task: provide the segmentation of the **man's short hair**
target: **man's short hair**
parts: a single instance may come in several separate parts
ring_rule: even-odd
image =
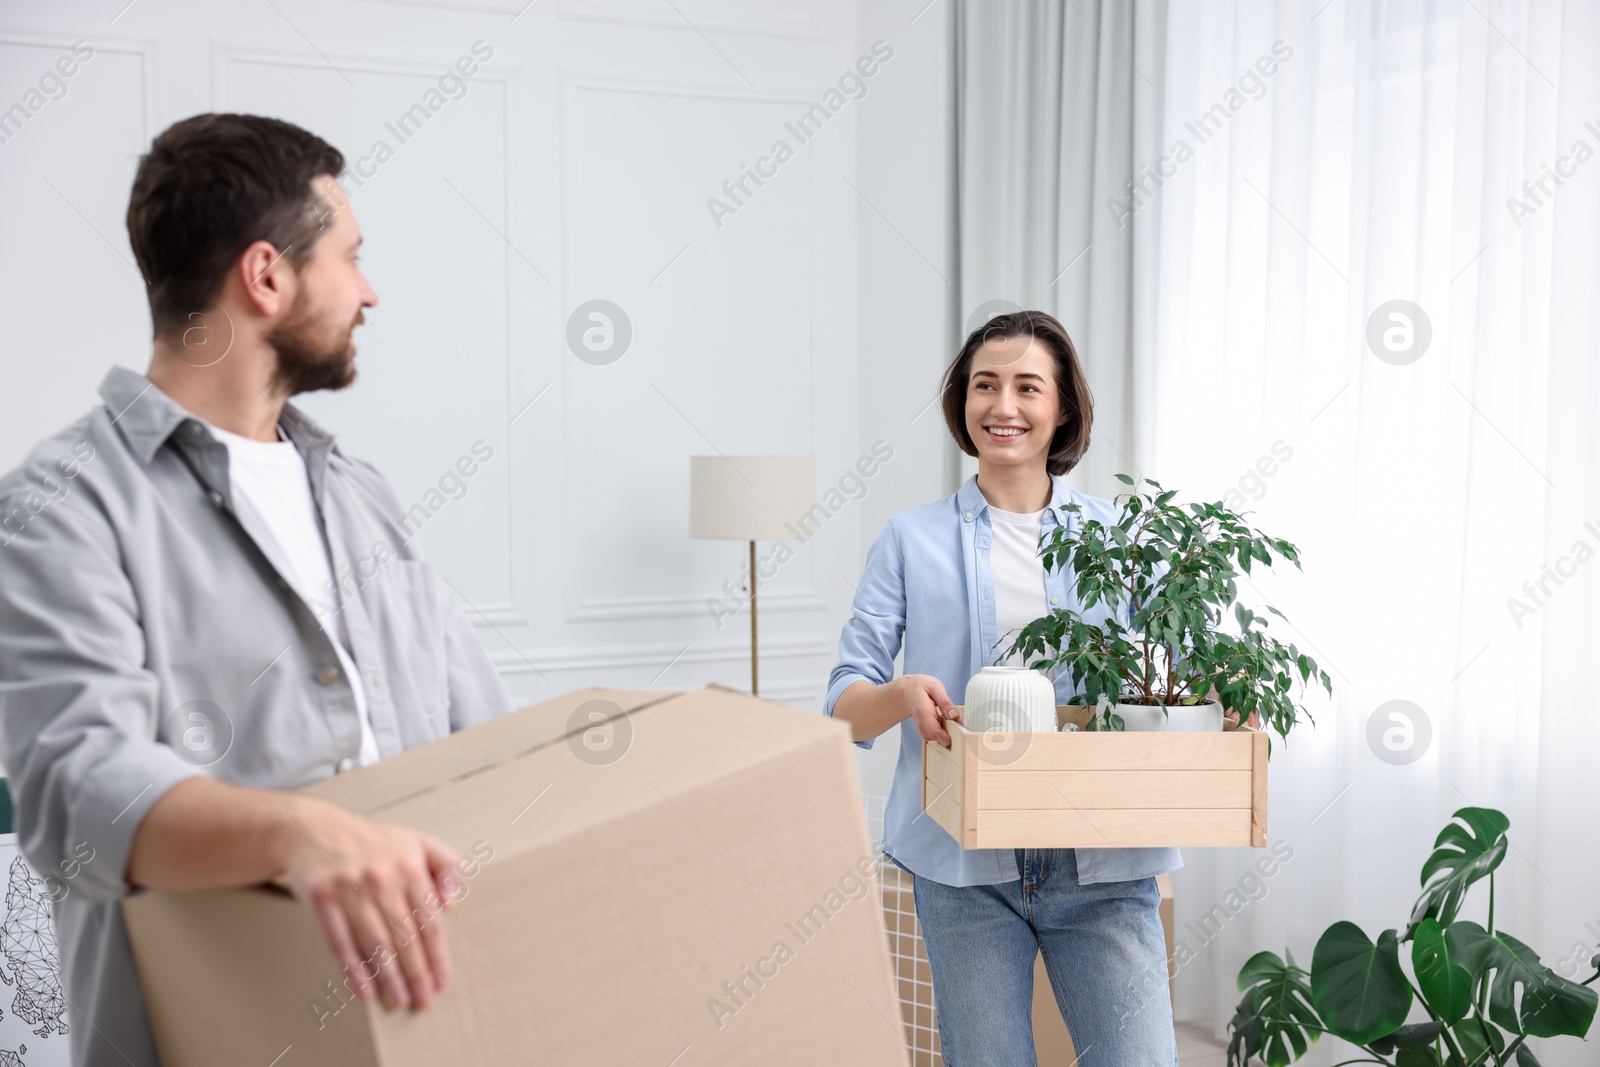
[[[133,184],[126,220],[132,247],[147,284],[155,337],[163,336],[182,326],[190,315],[213,307],[229,270],[251,243],[265,239],[298,268],[311,252],[330,212],[313,190],[312,181],[320,175],[337,176],[345,167],[342,153],[318,137],[293,124],[262,116],[207,113],[179,121],[160,134],[142,157]]]

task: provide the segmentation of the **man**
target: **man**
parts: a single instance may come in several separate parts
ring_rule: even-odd
[[[103,405],[42,445],[0,484],[0,759],[11,779],[22,851],[53,889],[75,1065],[156,1067],[155,1049],[118,901],[135,886],[185,891],[276,882],[313,910],[352,990],[396,1008],[424,1009],[450,978],[443,923],[427,921],[462,892],[453,849],[427,834],[374,823],[292,789],[508,712],[511,703],[484,650],[404,527],[400,502],[373,467],[344,455],[331,437],[286,401],[302,391],[345,388],[355,379],[353,329],[378,299],[357,265],[361,230],[336,183],[343,156],[311,133],[271,118],[209,114],[180,121],[158,137],[137,170],[126,223],[148,289],[155,339],[146,376],[116,367],[101,384]]]

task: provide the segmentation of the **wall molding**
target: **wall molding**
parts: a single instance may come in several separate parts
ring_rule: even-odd
[[[760,104],[785,104],[804,107],[816,102],[813,96],[799,90],[765,90],[687,82],[633,79],[594,71],[579,71],[563,68],[559,75],[558,132],[562,165],[560,179],[563,202],[571,202],[572,192],[568,178],[568,164],[572,158],[567,128],[570,110],[580,93],[609,93]],[[720,589],[701,594],[667,594],[630,597],[608,597],[588,595],[579,590],[577,604],[565,612],[566,622],[602,622],[669,618],[692,619],[707,611],[705,602],[719,597]],[[760,598],[760,610],[783,612],[825,611],[831,606],[813,588],[765,593]],[[563,284],[574,275],[567,257],[573,246],[565,214],[560,221],[561,269]],[[581,540],[576,542],[569,532],[562,550],[583,552]],[[817,414],[814,404],[808,416],[814,435],[816,431]],[[816,317],[814,301],[808,307],[808,316]],[[563,497],[567,495],[565,466],[563,470]],[[567,293],[562,294],[562,307],[568,306]]]
[[[764,687],[759,698],[791,706],[804,705],[798,709],[820,714],[822,700],[825,695],[826,684],[819,684],[810,686],[793,685]]]
[[[103,36],[98,30],[68,35],[30,31],[12,30],[0,27],[0,44],[51,49],[68,52],[76,41],[84,41],[98,53],[103,51],[138,56],[141,62],[140,84],[143,98],[141,152],[154,137],[158,116],[156,102],[157,84],[155,76],[159,58],[159,46],[154,40]],[[14,100],[3,105],[9,107]]]
[[[691,22],[688,14],[642,11],[602,0],[561,0],[557,11],[560,18],[604,22],[639,27],[672,29],[690,32],[703,31],[771,37],[802,41],[824,41],[828,39],[825,28],[819,20],[815,0],[808,3],[809,18],[803,23],[786,23],[715,15],[696,14]]]
[[[212,38],[209,56],[212,110],[231,110],[227,102],[230,67],[243,64],[328,71],[330,62],[354,71],[434,80],[451,67],[460,54],[447,58],[426,59],[415,56],[379,55],[333,51],[327,59],[314,53]],[[505,598],[481,605],[468,605],[468,616],[476,627],[529,626],[528,617],[515,606],[516,594],[516,454],[507,433],[505,469],[506,558],[504,566]],[[512,231],[513,159],[515,155],[512,84],[519,68],[514,64],[484,62],[470,80],[495,83],[500,91],[501,145],[503,160],[501,219],[508,233]],[[518,342],[513,311],[513,249],[502,247],[500,290],[504,293],[505,347],[502,357],[503,382],[496,387],[503,393],[505,405],[504,421],[508,428],[513,414],[511,381]]]
[[[634,668],[665,668],[670,665],[718,663],[738,664],[747,671],[749,658],[748,640],[707,639],[689,642],[687,651],[683,643],[595,644],[552,650],[527,651],[503,650],[490,653],[490,660],[504,676],[531,673],[558,674]],[[837,644],[833,638],[810,637],[767,639],[760,643],[761,662],[823,658],[831,662],[837,657]],[[774,692],[789,689],[780,682]]]
[[[304,68],[338,74],[329,63],[337,60],[337,67],[370,73],[412,77],[436,78],[447,71],[471,43],[451,55],[424,58],[417,55],[358,53],[335,51],[327,53],[327,59],[315,52],[306,52],[279,45],[263,45],[219,38],[210,38],[210,66],[212,101],[214,106],[225,106],[226,65],[235,62],[258,63],[264,65]],[[519,68],[494,60],[482,62],[472,81],[487,80],[499,82],[508,87]],[[505,145],[509,168],[511,142],[507,139]]]
[[[616,621],[661,618],[693,618],[702,614],[710,617],[706,601],[720,599],[714,594],[706,596],[686,595],[666,595],[654,597],[619,598],[588,597],[574,610],[567,613],[566,620],[574,622]],[[826,610],[831,606],[810,590],[802,591],[759,592],[758,609],[763,616],[771,612],[794,613]],[[726,618],[745,620],[747,609],[742,608]]]
[[[476,12],[514,16],[534,0],[451,0],[370,0],[370,2],[397,5],[407,7],[432,8],[456,12]]]
[[[510,603],[497,603],[473,604],[455,596],[456,602],[471,623],[476,627],[490,629],[503,626],[522,627],[532,625],[526,615]]]

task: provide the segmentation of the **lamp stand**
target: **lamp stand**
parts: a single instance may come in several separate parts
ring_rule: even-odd
[[[758,650],[757,605],[756,542],[752,539],[749,543],[749,554],[751,593],[751,668],[752,696],[759,695],[758,682]]]

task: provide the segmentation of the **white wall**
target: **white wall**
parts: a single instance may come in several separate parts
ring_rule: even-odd
[[[862,556],[893,513],[934,500],[955,490],[955,451],[936,400],[938,381],[955,351],[955,233],[953,212],[952,5],[948,0],[862,0],[860,17],[862,41],[886,40],[896,49],[892,71],[862,104],[857,177],[859,264],[859,435],[862,442],[889,441],[895,453],[858,507]],[[867,795],[887,798],[898,748],[893,732],[857,759]],[[835,589],[848,599],[861,571],[833,577]]]
[[[705,603],[741,572],[743,545],[687,538],[688,458],[691,454],[812,453],[822,494],[880,439],[895,455],[762,590],[763,695],[817,709],[865,550],[890,513],[943,495],[948,448],[936,407],[923,410],[948,355],[948,5],[860,0],[537,0],[276,2],[222,7],[191,0],[110,0],[0,7],[0,109],[18,101],[76,40],[94,53],[0,148],[0,220],[0,469],[95,402],[95,388],[109,365],[146,366],[149,317],[122,221],[138,153],[171,121],[204,110],[239,110],[281,116],[327,137],[367,176],[346,180],[366,239],[363,262],[382,300],[360,332],[359,382],[344,393],[303,398],[350,452],[376,461],[409,505],[479,440],[495,455],[423,528],[423,543],[470,609],[517,698],[535,701],[578,686],[687,687],[710,681],[748,685],[747,614],[716,624]],[[605,366],[579,360],[564,341],[569,314],[596,297],[619,304],[633,325],[631,347]],[[805,144],[787,127],[881,39],[894,56]],[[718,226],[705,201],[783,139],[795,155]],[[475,46],[492,51],[459,99],[427,96],[442,73]],[[388,126],[417,103],[438,107],[404,143]],[[887,745],[862,762],[869,792],[887,792]]]

